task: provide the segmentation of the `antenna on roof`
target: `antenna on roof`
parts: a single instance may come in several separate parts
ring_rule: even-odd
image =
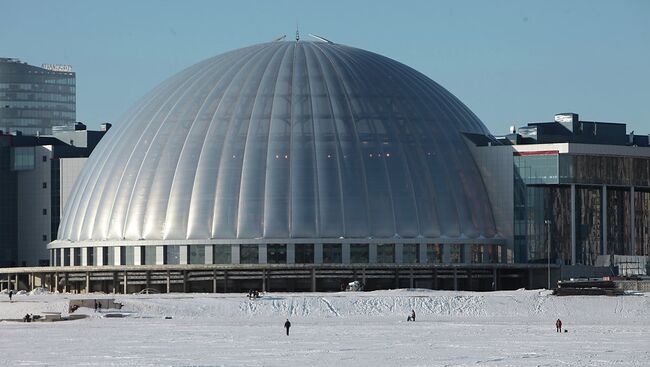
[[[296,27],[296,31],[295,38],[296,41],[299,41],[300,37],[299,32],[299,28],[297,23]]]
[[[277,38],[272,41],[273,42],[278,42],[284,40],[286,37],[286,35],[282,35],[282,36]]]
[[[311,34],[308,35],[314,38],[323,42],[325,42],[330,44],[334,44],[335,43],[323,37],[313,34],[309,33]]]

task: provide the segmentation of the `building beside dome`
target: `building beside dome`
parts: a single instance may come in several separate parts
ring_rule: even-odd
[[[328,42],[269,42],[225,53],[194,65],[169,78],[142,98],[100,142],[84,166],[65,203],[56,240],[48,245],[51,266],[37,282],[67,289],[130,292],[153,288],[159,291],[336,290],[351,280],[360,280],[367,288],[420,287],[439,289],[499,289],[545,286],[562,274],[597,274],[625,261],[644,269],[650,245],[650,158],[647,137],[626,133],[624,124],[579,121],[575,114],[559,114],[553,122],[532,124],[496,138],[462,102],[437,83],[408,66],[372,52]],[[595,175],[584,173],[591,167],[601,167]]]

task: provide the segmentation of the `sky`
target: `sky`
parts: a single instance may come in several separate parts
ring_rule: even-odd
[[[291,40],[298,24],[303,40],[310,33],[321,35],[335,42],[373,51],[413,67],[445,87],[477,114],[494,135],[505,134],[511,125],[520,126],[537,121],[551,121],[556,112],[576,112],[585,121],[625,122],[637,134],[650,134],[650,1],[378,1],[246,1],[152,1],[0,0],[0,57],[15,57],[34,65],[45,63],[72,65],[77,77],[77,119],[96,129],[102,121],[119,124],[120,116],[144,94],[171,75],[206,58],[231,50],[272,40],[285,34]]]

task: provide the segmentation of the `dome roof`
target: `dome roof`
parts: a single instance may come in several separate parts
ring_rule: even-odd
[[[70,241],[121,240],[175,240],[319,238],[493,238],[496,234],[491,208],[482,179],[460,132],[490,134],[480,120],[452,94],[424,75],[394,60],[360,49],[330,43],[278,42],[261,44],[225,53],[191,66],[159,85],[128,111],[95,149],[80,175],[65,206],[57,238]]]

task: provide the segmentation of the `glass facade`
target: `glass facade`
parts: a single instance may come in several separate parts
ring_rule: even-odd
[[[12,149],[8,146],[10,141],[8,137],[0,140],[0,267],[8,267],[16,265],[17,251],[17,233],[18,223],[16,214],[18,209],[17,199],[17,173],[10,170]]]
[[[323,263],[342,263],[342,244],[323,244]]]
[[[21,131],[25,134],[34,135],[38,133],[43,134],[51,134],[53,126],[72,125],[76,120],[76,105],[75,72],[54,71],[26,64],[13,59],[0,58],[0,130],[6,131]]]
[[[205,264],[205,246],[203,245],[191,245],[189,246],[188,247],[188,263],[191,264]]]
[[[214,257],[213,262],[216,264],[228,264],[232,263],[232,245],[213,245],[213,255]]]
[[[141,257],[141,263],[145,265],[155,265],[156,263],[156,247],[154,246],[142,246],[141,249],[142,252]]]
[[[18,171],[33,170],[35,167],[35,147],[31,146],[27,147],[14,147],[10,148],[11,155],[10,160],[11,163],[10,168],[13,171]]]
[[[515,172],[514,183],[514,235],[516,260],[520,262],[547,262],[549,245],[551,249],[551,262],[570,264],[594,265],[599,255],[613,254],[620,255],[641,255],[648,254],[650,222],[649,218],[650,204],[648,197],[650,189],[650,158],[564,154],[550,154],[518,155],[513,156]],[[575,229],[575,259],[571,248],[572,224]],[[572,185],[575,192],[572,214]],[[558,178],[551,173],[558,170]],[[632,196],[633,185],[635,189]]]
[[[164,249],[165,260],[164,263],[167,264],[180,264],[180,246],[176,245],[171,245],[169,246],[165,246]]]
[[[314,244],[295,244],[295,264],[310,264],[314,263]]]
[[[286,244],[267,244],[267,263],[272,264],[287,264],[287,248]]]
[[[427,244],[427,262],[430,263],[435,263],[439,264],[443,262],[443,251],[442,246],[444,245],[438,244]]]
[[[395,263],[395,244],[377,244],[377,263]]]
[[[369,263],[369,244],[350,244],[350,262],[354,264],[364,264]]]
[[[419,261],[419,245],[417,244],[403,244],[402,255],[402,263],[418,263]]]
[[[240,247],[240,264],[259,264],[259,250],[258,245],[254,244],[241,244]]]

